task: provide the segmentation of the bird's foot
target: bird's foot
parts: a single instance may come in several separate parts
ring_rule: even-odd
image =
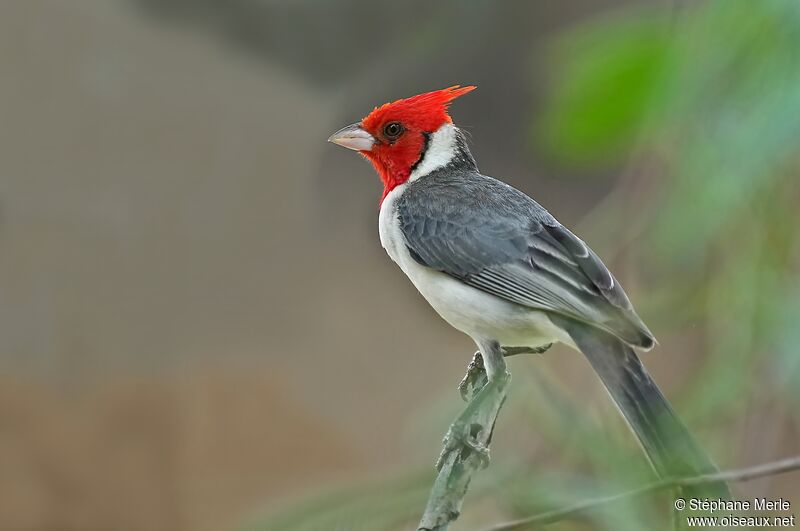
[[[481,354],[478,350],[474,355],[472,360],[469,364],[465,375],[458,387],[460,393],[462,398],[465,402],[469,402],[472,396],[488,382],[483,359]],[[542,354],[548,350],[552,345],[552,343],[537,347],[502,347],[503,356],[506,357],[522,354]]]
[[[462,398],[465,402],[469,402],[472,396],[482,387],[486,384],[487,379],[482,356],[480,352],[476,352],[467,368],[466,374],[460,383],[458,388]]]
[[[480,442],[477,436],[477,432],[482,428],[479,424],[468,424],[456,421],[450,428],[444,438],[442,450],[436,463],[436,469],[441,470],[450,454],[456,451],[461,452],[465,451],[473,454],[477,456],[480,462],[481,468],[487,468],[490,461],[489,448]],[[462,459],[467,456],[462,454]]]

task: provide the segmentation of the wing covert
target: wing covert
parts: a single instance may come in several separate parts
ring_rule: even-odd
[[[653,341],[649,331],[635,313],[623,289],[599,258],[585,243],[563,226],[536,202],[521,192],[499,181],[474,173],[455,175],[432,175],[410,184],[397,203],[400,227],[411,255],[418,263],[455,277],[467,284],[517,304],[560,314],[583,321],[611,332],[631,344],[649,347]]]

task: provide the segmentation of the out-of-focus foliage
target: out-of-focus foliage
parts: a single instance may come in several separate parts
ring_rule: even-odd
[[[800,127],[800,4],[772,0],[755,3],[739,1],[707,3],[680,13],[672,20],[667,12],[659,20],[652,14],[621,15],[621,23],[611,18],[595,26],[576,30],[578,37],[563,41],[562,49],[583,45],[588,53],[564,57],[545,124],[546,138],[565,147],[554,152],[565,160],[585,163],[599,160],[597,144],[603,146],[602,156],[629,154],[636,147],[636,157],[650,159],[660,177],[654,180],[659,193],[644,195],[634,187],[621,191],[611,211],[624,204],[628,212],[653,213],[639,240],[640,262],[667,289],[657,314],[671,316],[675,326],[704,325],[710,362],[693,389],[692,402],[717,415],[737,410],[745,386],[760,383],[751,373],[762,354],[770,365],[779,364],[781,351],[796,359],[795,340],[785,337],[786,316],[797,316],[798,207],[800,200],[797,171]],[[592,62],[599,65],[594,84],[578,89],[570,88],[584,80]],[[623,73],[637,71],[643,76],[638,83],[625,83]],[[610,106],[618,121],[604,120],[604,113],[591,110]],[[593,128],[572,125],[581,116],[593,122]],[[572,92],[579,94],[569,98],[559,95]]]
[[[800,291],[797,286],[800,260],[800,3],[790,0],[720,0],[661,10],[629,8],[570,29],[552,44],[550,96],[533,126],[536,149],[543,150],[555,164],[630,166],[619,186],[589,218],[587,239],[603,250],[616,269],[638,271],[648,297],[637,304],[656,330],[684,337],[707,355],[682,377],[684,394],[675,401],[691,426],[705,428],[699,435],[721,463],[739,467],[773,456],[767,442],[755,452],[742,434],[732,435],[745,417],[772,412],[797,426],[796,412],[770,409],[776,403],[796,403],[800,386]],[[520,423],[533,424],[550,459],[522,455],[513,467],[491,466],[477,487],[468,497],[465,516],[488,495],[506,517],[519,517],[595,495],[606,494],[647,481],[649,474],[625,432],[611,432],[569,398],[569,392],[546,375],[516,371],[514,388],[527,395],[511,397],[499,430],[519,429]],[[665,500],[657,498],[589,517],[595,529],[653,529],[647,522],[668,521]],[[418,499],[419,483],[407,487],[387,486],[383,493],[397,501]],[[282,524],[282,515],[257,528],[280,531],[308,528]],[[338,521],[339,529],[361,529],[362,514]],[[369,529],[396,529],[396,520],[371,521]],[[421,511],[421,505],[401,507],[410,522]],[[662,356],[678,356],[680,352],[658,352]],[[552,453],[560,453],[554,468]]]
[[[534,123],[548,154],[561,160],[590,164],[611,161],[628,151],[663,85],[663,78],[667,65],[670,38],[669,27],[663,18],[637,14],[611,18],[590,28],[577,28],[558,40],[549,59],[554,76],[549,105],[543,109],[543,116]]]

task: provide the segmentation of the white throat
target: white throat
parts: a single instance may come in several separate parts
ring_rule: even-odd
[[[409,181],[413,181],[432,172],[433,171],[445,166],[452,160],[456,153],[457,149],[456,128],[452,123],[446,123],[431,135],[428,144],[427,149],[422,160],[409,177]]]

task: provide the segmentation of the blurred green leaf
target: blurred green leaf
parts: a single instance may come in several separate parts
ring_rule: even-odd
[[[550,63],[553,77],[549,100],[544,108],[544,113],[536,126],[535,135],[542,143],[548,154],[563,162],[589,164],[618,160],[633,143],[657,93],[668,61],[669,43],[668,27],[663,18],[649,13],[626,13],[581,26],[561,37],[555,45]]]

